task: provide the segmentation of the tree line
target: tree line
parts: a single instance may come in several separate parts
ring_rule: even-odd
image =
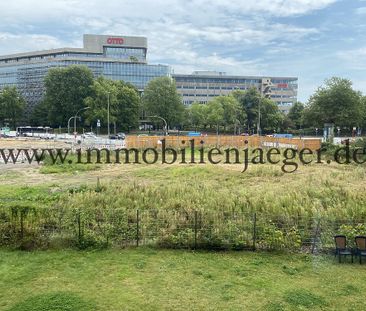
[[[45,94],[42,101],[35,107],[29,116],[25,110],[26,105],[24,99],[15,87],[7,87],[0,91],[0,124],[7,124],[14,128],[23,122],[36,126],[66,127],[69,119],[77,114],[82,117],[78,124],[87,127],[95,127],[98,119],[104,129],[107,125],[108,107],[110,124],[122,131],[138,128],[140,119],[155,121],[161,129],[164,124],[153,116],[165,120],[170,129],[205,131],[233,133],[245,132],[250,134],[255,133],[293,132],[299,134],[307,130],[314,132],[315,128],[322,129],[325,123],[331,123],[345,131],[350,131],[352,127],[366,128],[366,98],[361,92],[354,89],[350,80],[336,77],[327,80],[315,92],[306,104],[298,102],[293,105],[287,115],[281,113],[276,103],[260,94],[255,87],[246,91],[236,90],[226,96],[217,96],[206,104],[196,102],[187,107],[183,105],[181,97],[177,92],[174,80],[168,77],[157,78],[149,82],[142,95],[132,84],[122,81],[116,81],[101,77],[95,78],[89,67],[76,65],[65,68],[54,68],[49,71],[44,80]]]

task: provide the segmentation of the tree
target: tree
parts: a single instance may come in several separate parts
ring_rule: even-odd
[[[239,91],[234,91],[232,96],[236,97],[242,108],[244,112],[245,111],[247,119],[247,125],[248,131],[249,133],[250,129],[255,128],[257,124],[259,113],[259,105],[261,102],[262,98],[260,94],[257,90],[255,87],[251,88],[245,92]]]
[[[261,108],[260,106],[261,114],[261,118],[260,123],[261,129],[265,131],[266,132],[271,132],[277,130],[281,125],[284,119],[284,118],[283,114],[279,111],[278,106],[276,103],[271,100],[267,98],[262,98],[261,101]]]
[[[36,105],[33,109],[31,113],[30,120],[31,125],[36,126],[43,126],[50,125],[49,119],[48,117],[49,113],[48,108],[49,108],[47,104],[43,99],[41,102]]]
[[[230,126],[234,126],[243,119],[243,115],[242,110],[239,103],[235,97],[230,95],[228,96],[220,96],[216,97],[211,101],[217,102],[222,107],[223,111],[222,120],[219,122],[224,126],[224,130],[226,130],[226,127]]]
[[[151,116],[155,115],[164,118],[167,122],[169,127],[175,126],[180,124],[183,118],[184,106],[181,98],[177,92],[176,87],[174,80],[168,77],[160,77],[150,81],[146,87],[144,91],[143,100],[143,105],[147,116]]]
[[[207,117],[208,123],[212,128],[212,126],[216,126],[217,134],[219,133],[219,127],[222,123],[223,125],[224,115],[224,110],[220,101],[216,100],[213,100],[207,103]]]
[[[48,111],[48,118],[52,126],[66,125],[67,121],[71,116],[75,115],[78,110],[85,107],[85,98],[92,96],[93,75],[90,69],[85,66],[75,66],[77,65],[64,68],[51,68],[45,78],[45,85],[46,91],[44,101]]]
[[[291,119],[291,123],[290,124],[297,129],[300,129],[302,126],[304,122],[303,118],[304,110],[304,104],[303,104],[300,102],[296,102],[290,109],[288,114],[287,116],[290,121]]]
[[[239,102],[244,112],[244,119],[247,118],[247,122],[248,133],[252,128],[253,131],[257,128],[259,116],[259,110],[260,112],[260,127],[266,131],[271,131],[275,130],[279,127],[282,122],[284,118],[282,114],[279,110],[277,104],[271,100],[262,96],[261,95],[256,88],[253,87],[245,92],[238,90],[234,91],[232,94]]]
[[[0,122],[4,124],[9,123],[11,127],[15,129],[18,123],[23,117],[26,103],[24,99],[17,90],[16,87],[5,87],[0,94]]]
[[[107,126],[108,114],[108,99],[110,104],[110,123],[115,123],[120,128],[124,130],[129,130],[129,128],[137,126],[140,112],[140,98],[136,89],[136,88],[129,84],[122,81],[115,81],[100,77],[93,82],[92,91],[92,95],[85,99],[85,105],[91,108],[85,112],[86,118],[86,123],[89,125],[96,123],[97,120],[104,120],[101,122]]]
[[[333,77],[332,79],[326,80],[324,86],[319,87],[315,93],[311,97],[305,112],[305,117],[308,123],[314,126],[323,127],[324,123],[332,123],[337,125],[346,127],[359,126],[362,122],[362,114],[363,110],[362,103],[362,94],[352,88],[352,83],[350,80],[337,77]]]
[[[196,132],[198,127],[205,127],[207,124],[207,118],[208,112],[207,105],[194,102],[188,109],[188,115],[191,125],[194,125]]]

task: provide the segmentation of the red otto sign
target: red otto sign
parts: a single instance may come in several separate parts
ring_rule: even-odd
[[[123,38],[111,37],[107,39],[107,44],[111,44],[122,45],[124,43],[124,39]]]
[[[276,86],[279,88],[288,88],[288,84],[286,83],[281,83]]]

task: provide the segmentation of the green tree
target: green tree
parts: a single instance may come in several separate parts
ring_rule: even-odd
[[[9,123],[11,127],[15,129],[19,121],[23,119],[25,107],[26,104],[24,99],[17,90],[16,87],[5,87],[0,93],[0,122],[4,124]]]
[[[304,104],[303,104],[300,102],[296,102],[290,109],[288,114],[287,116],[291,121],[291,123],[290,124],[297,129],[299,129],[303,126],[304,122],[303,118],[304,112]]]
[[[219,132],[219,126],[223,124],[224,116],[224,110],[222,105],[219,100],[213,100],[207,103],[207,116],[208,124],[212,127],[216,127],[217,135]]]
[[[93,75],[90,69],[85,66],[75,66],[77,65],[64,68],[51,68],[45,78],[45,85],[46,91],[44,101],[48,111],[48,118],[52,126],[66,125],[68,119],[76,113],[80,109],[85,107],[85,98],[89,97],[92,93]]]
[[[243,119],[242,110],[239,103],[235,97],[230,95],[228,96],[221,96],[215,97],[212,101],[216,102],[221,105],[221,106],[223,110],[222,120],[220,122],[224,127],[224,131],[228,127],[232,127],[236,125],[240,119]]]
[[[33,109],[31,113],[30,120],[31,125],[36,126],[43,126],[50,125],[49,119],[48,116],[49,114],[48,107],[47,103],[43,100],[41,102],[36,105]]]
[[[260,126],[262,130],[268,131],[272,131],[277,129],[281,124],[284,118],[282,114],[279,110],[277,104],[269,99],[262,96],[261,95],[256,88],[253,87],[245,92],[237,90],[232,93],[232,94],[237,100],[240,104],[244,112],[244,116],[242,118],[246,119],[246,123],[248,131],[249,132],[251,128],[254,132],[257,128],[260,111]]]
[[[259,111],[259,106],[261,102],[262,98],[260,94],[257,90],[255,87],[251,88],[245,92],[239,91],[234,91],[232,96],[236,97],[241,106],[243,110],[246,114],[247,120],[246,125],[247,123],[248,132],[252,129],[256,128],[258,119]]]
[[[85,112],[86,118],[86,123],[89,125],[95,124],[98,119],[102,122],[103,125],[107,126],[108,118],[108,99],[110,106],[110,122],[111,124],[115,123],[117,127],[123,130],[129,130],[129,128],[137,127],[140,111],[140,98],[135,87],[122,81],[115,81],[100,77],[93,82],[92,91],[92,95],[85,99],[85,105],[91,108]]]
[[[206,127],[207,123],[207,118],[208,112],[207,105],[195,102],[188,109],[188,115],[190,122],[191,125],[195,127],[196,132],[198,128]]]
[[[272,132],[278,130],[282,123],[284,119],[284,115],[280,112],[277,104],[271,100],[267,98],[262,98],[261,101],[261,108],[260,106],[261,116],[260,125],[262,130],[266,132]]]
[[[179,125],[182,121],[184,110],[184,106],[182,100],[180,96],[177,92],[176,87],[174,80],[168,77],[160,77],[150,81],[144,90],[143,103],[146,115],[149,116],[155,115],[164,118],[167,122],[170,127],[174,126]]]
[[[350,80],[337,77],[334,77],[325,81],[324,86],[319,87],[315,93],[311,97],[305,112],[306,122],[313,126],[323,127],[324,123],[333,123],[337,125],[346,127],[359,126],[362,122],[362,111],[363,113],[362,97],[361,93],[352,88],[352,83]]]

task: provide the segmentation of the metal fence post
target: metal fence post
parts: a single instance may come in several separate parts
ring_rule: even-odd
[[[77,216],[78,232],[78,236],[79,246],[81,243],[81,218],[80,212],[79,210]]]
[[[254,213],[253,218],[253,251],[257,250],[256,249],[256,245],[257,233],[257,217],[256,213]]]
[[[22,240],[24,237],[24,213],[25,213],[22,208],[20,211],[20,235]]]
[[[312,250],[311,252],[313,255],[316,248],[317,241],[320,231],[320,218],[317,223],[317,224],[314,236],[313,237]]]
[[[194,220],[194,248],[197,249],[197,233],[198,229],[197,226],[198,214],[197,210],[195,210],[194,215],[195,215]]]
[[[139,209],[137,209],[136,214],[136,245],[138,248],[139,244],[139,229],[140,231],[139,227],[140,217]]]

